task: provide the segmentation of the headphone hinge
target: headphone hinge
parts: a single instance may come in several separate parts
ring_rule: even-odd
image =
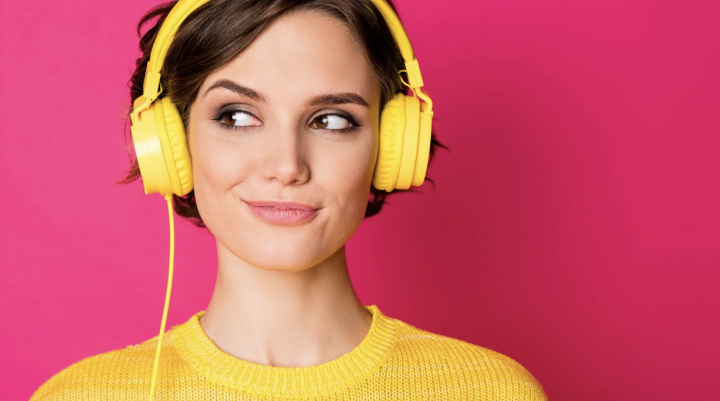
[[[416,59],[412,59],[414,60],[405,62],[406,69],[408,77],[409,82],[409,86],[414,89],[415,88],[419,88],[425,85],[424,84],[420,70],[418,60]]]

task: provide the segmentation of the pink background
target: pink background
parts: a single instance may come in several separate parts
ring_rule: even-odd
[[[716,400],[719,394],[720,278],[720,52],[717,2],[528,0],[480,1],[399,0],[399,9],[420,60],[427,86],[436,104],[436,131],[452,152],[440,151],[428,175],[438,183],[434,192],[428,182],[419,195],[395,195],[381,214],[365,222],[348,244],[351,275],[362,301],[421,328],[481,345],[512,357],[534,373],[552,400]],[[116,185],[128,163],[123,134],[123,110],[130,100],[126,86],[138,50],[133,26],[157,0],[111,1],[62,1],[4,0],[0,3],[0,168],[4,174],[0,198],[0,299],[4,312],[0,333],[0,400],[23,400],[52,375],[83,358],[147,340],[159,331],[167,273],[168,225],[165,201],[158,195],[144,196],[140,183]],[[207,306],[215,279],[216,261],[213,236],[178,219],[175,280],[168,324],[178,324]]]

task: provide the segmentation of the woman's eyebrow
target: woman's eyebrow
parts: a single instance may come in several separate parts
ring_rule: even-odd
[[[361,96],[355,93],[345,92],[346,93],[326,94],[318,95],[310,99],[307,103],[310,106],[333,104],[342,104],[353,103],[368,107],[370,105]],[[227,79],[220,79],[211,85],[203,94],[203,99],[211,90],[218,88],[224,88],[257,101],[267,102],[265,96],[250,88]]]
[[[317,105],[334,104],[340,104],[353,103],[368,107],[369,105],[362,97],[354,93],[346,92],[347,93],[327,94],[319,95],[314,97],[308,101],[308,105],[313,106]]]
[[[257,101],[267,102],[266,98],[263,95],[252,89],[227,79],[220,79],[211,85],[203,94],[203,98],[212,90],[218,88],[224,88]]]

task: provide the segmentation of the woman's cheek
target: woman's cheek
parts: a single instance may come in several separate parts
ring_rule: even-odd
[[[362,220],[366,210],[371,182],[374,156],[372,138],[355,143],[352,151],[343,156],[341,160],[338,160],[334,170],[338,172],[335,178],[335,185],[344,204],[344,217],[348,223],[356,224],[356,220]]]
[[[239,183],[243,182],[250,168],[249,164],[252,162],[250,158],[253,154],[251,150],[236,143],[227,143],[224,141],[209,141],[201,145],[202,161],[202,167],[205,177],[211,186],[220,190],[226,190]]]
[[[221,228],[228,219],[229,210],[225,210],[233,203],[231,188],[244,180],[241,172],[246,171],[242,166],[244,158],[242,154],[237,154],[238,150],[219,141],[206,137],[199,137],[194,143],[193,156],[193,173],[196,202],[200,214],[204,222],[212,232]]]

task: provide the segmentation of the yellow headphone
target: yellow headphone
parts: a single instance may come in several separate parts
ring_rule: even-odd
[[[185,128],[179,112],[168,96],[156,101],[162,90],[160,83],[160,72],[167,52],[179,26],[193,11],[210,0],[179,0],[169,13],[159,30],[152,48],[143,83],[143,94],[133,102],[131,133],[144,188],[145,194],[160,193],[167,200],[170,223],[170,264],[166,297],[151,382],[150,401],[153,401],[160,352],[170,299],[174,259],[174,224],[171,200],[173,194],[179,196],[185,195],[193,189],[192,164],[187,146]],[[412,97],[398,92],[381,110],[379,153],[374,172],[372,184],[379,190],[407,189],[411,186],[422,186],[426,175],[431,141],[432,101],[427,92],[422,89],[424,85],[417,60],[409,39],[397,15],[385,0],[370,0],[380,11],[401,51],[405,64],[405,69],[409,82],[402,82],[413,91]]]
[[[131,133],[146,195],[158,192],[164,196],[175,194],[182,197],[193,189],[191,161],[187,147],[185,129],[178,110],[168,97],[155,101],[162,91],[160,83],[160,72],[170,44],[178,28],[188,15],[210,0],[179,0],[164,21],[155,40],[144,78],[143,95],[137,98],[133,105]],[[431,139],[432,101],[423,88],[423,82],[418,63],[408,37],[396,14],[385,0],[371,0],[382,13],[401,51],[409,81],[406,85],[412,89],[413,95],[396,94],[383,108],[381,113],[379,153],[373,177],[373,185],[380,190],[406,189],[423,184],[427,169]]]

